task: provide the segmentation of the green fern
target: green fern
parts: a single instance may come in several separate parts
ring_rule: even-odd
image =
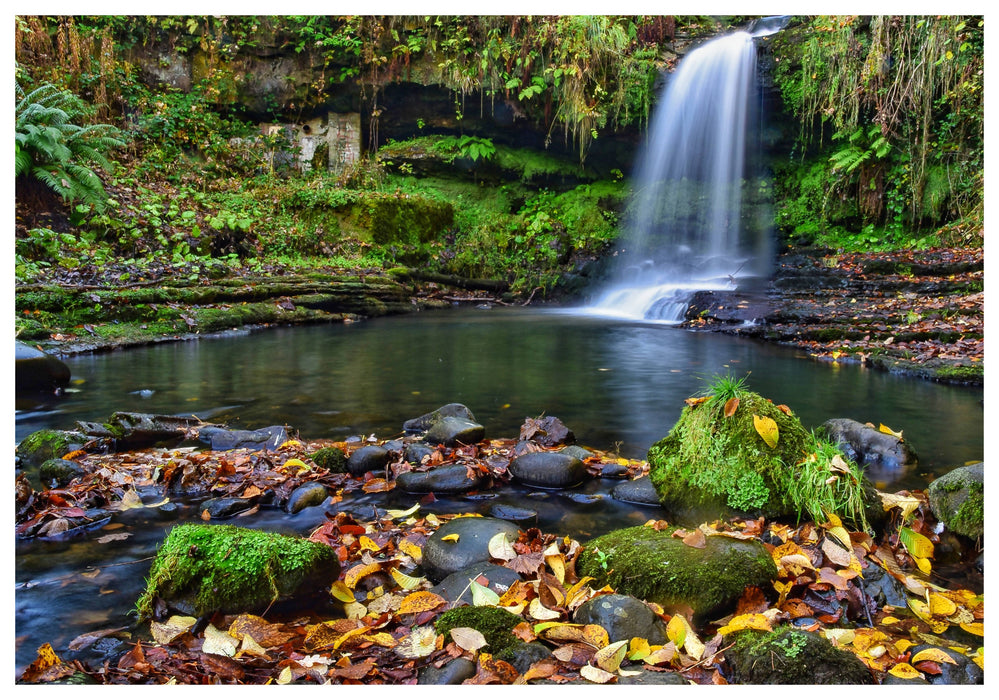
[[[110,170],[110,164],[105,153],[125,144],[118,129],[110,124],[81,125],[76,123],[87,116],[87,107],[80,98],[51,84],[45,84],[27,94],[15,83],[15,93],[18,99],[15,112],[15,177],[36,180],[52,190],[69,203],[77,201],[94,206],[99,212],[105,208],[107,197],[100,179],[89,166],[94,165]]]

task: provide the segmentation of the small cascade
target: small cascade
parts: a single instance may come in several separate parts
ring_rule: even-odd
[[[588,311],[597,315],[680,323],[691,295],[700,290],[734,289],[768,277],[771,254],[771,217],[767,203],[768,184],[759,176],[754,149],[759,119],[755,38],[777,32],[786,22],[786,18],[768,18],[745,30],[716,38],[688,54],[667,83],[650,126],[647,149],[640,156],[621,240],[624,248],[617,257],[611,285]]]

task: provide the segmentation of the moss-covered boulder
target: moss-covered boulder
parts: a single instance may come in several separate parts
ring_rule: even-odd
[[[88,440],[88,436],[79,431],[72,431],[44,429],[32,433],[25,437],[17,446],[15,450],[15,461],[18,467],[25,469],[39,467],[45,462],[51,459],[60,459],[66,454],[80,448]]]
[[[984,462],[957,468],[930,483],[927,491],[931,509],[936,517],[949,529],[961,535],[974,539],[981,537],[984,533]]]
[[[741,382],[717,380],[706,396],[690,400],[669,434],[649,449],[650,477],[663,507],[677,521],[694,524],[708,520],[738,516],[824,520],[832,512],[855,527],[866,529],[882,510],[876,492],[859,467],[844,456],[836,446],[815,437],[788,408],[743,388]]]
[[[260,610],[277,601],[297,595],[318,592],[336,580],[340,571],[340,563],[334,549],[326,545],[303,539],[227,525],[186,524],[174,527],[155,556],[147,581],[147,588],[135,605],[140,619],[153,618],[156,600],[163,600],[168,607],[186,614],[199,616],[212,612],[248,612]]]
[[[825,638],[813,633],[788,627],[783,627],[771,632],[745,630],[725,639],[726,644],[732,642],[732,646],[725,651],[725,658],[731,672],[731,682],[738,684],[826,685],[837,684],[857,685],[875,683],[871,672],[855,654],[835,647]]]
[[[501,608],[486,606],[462,606],[445,611],[435,622],[436,633],[447,636],[453,628],[471,628],[481,632],[488,645],[483,651],[495,655],[522,641],[511,632],[516,625],[523,621],[521,617]]]
[[[598,585],[609,585],[619,593],[631,595],[646,601],[658,603],[668,608],[686,606],[694,610],[698,619],[710,619],[710,615],[733,605],[748,586],[760,586],[768,590],[779,573],[767,549],[757,540],[741,540],[725,537],[708,537],[704,549],[688,546],[680,539],[672,536],[673,528],[658,530],[651,527],[640,526],[613,531],[589,541],[576,563],[579,575],[595,577]]]

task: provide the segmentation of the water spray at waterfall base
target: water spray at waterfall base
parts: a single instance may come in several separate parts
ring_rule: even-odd
[[[672,323],[682,322],[690,298],[696,291],[744,289],[769,277],[772,253],[769,185],[759,161],[761,109],[757,73],[757,37],[771,35],[783,26],[784,18],[769,18],[750,31],[740,31],[717,38],[692,51],[669,78],[649,129],[647,146],[639,157],[618,254],[612,267],[611,284],[586,312],[598,315]]]

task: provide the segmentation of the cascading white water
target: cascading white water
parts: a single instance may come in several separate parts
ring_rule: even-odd
[[[588,311],[595,314],[676,323],[682,321],[690,296],[698,290],[733,289],[743,281],[765,278],[770,272],[770,219],[758,205],[760,192],[766,189],[747,164],[747,148],[756,123],[756,49],[753,38],[779,31],[783,18],[770,18],[752,32],[737,32],[711,41],[687,55],[667,84],[650,127],[647,149],[639,156],[632,199],[628,209],[612,284]]]

